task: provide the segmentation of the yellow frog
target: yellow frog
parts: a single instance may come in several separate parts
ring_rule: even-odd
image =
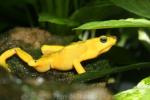
[[[105,35],[98,37],[94,38],[84,41],[79,41],[66,46],[56,45],[43,45],[41,48],[41,50],[43,54],[43,56],[37,60],[34,60],[33,57],[21,49],[19,48],[13,48],[6,51],[0,55],[0,65],[10,71],[10,70],[7,63],[6,62],[7,59],[16,54],[16,55],[30,66],[34,68],[39,72],[45,72],[51,69],[61,70],[62,71],[66,71],[70,70],[74,68],[77,72],[79,74],[84,73],[85,71],[85,70],[81,64],[81,62],[86,60],[94,58],[108,51],[112,46],[116,44],[116,37],[114,36],[103,36]]]

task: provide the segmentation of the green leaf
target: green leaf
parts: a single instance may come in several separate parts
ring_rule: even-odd
[[[56,16],[52,16],[47,14],[40,14],[39,17],[39,21],[42,22],[47,22],[61,25],[73,26],[77,26],[79,23],[68,18],[60,18]]]
[[[150,20],[142,19],[137,19],[130,18],[126,19],[114,20],[100,21],[95,21],[86,23],[74,29],[77,30],[84,30],[99,29],[114,28],[118,28],[129,27],[150,27]]]
[[[99,2],[97,3],[93,1],[93,3],[91,3],[85,6],[80,8],[81,9],[77,9],[71,16],[71,20],[72,19],[82,22],[80,23],[83,23],[96,20],[112,19],[116,18],[118,18],[116,19],[121,18],[127,15],[129,13],[125,13],[124,14],[125,10],[121,9],[118,7],[117,7],[113,4],[107,1],[100,2],[103,0],[99,0]],[[111,12],[112,11],[114,12]]]
[[[150,100],[150,94],[149,96],[150,92],[150,87],[149,89],[150,85],[150,77],[148,77],[144,79],[140,82],[139,82],[137,86],[131,89],[117,93],[114,97],[115,100]]]
[[[125,66],[113,67],[114,68],[110,67],[109,67],[102,69],[89,72],[87,72],[83,74],[75,76],[73,81],[71,82],[85,82],[99,78],[103,77],[107,75],[109,75],[115,73],[126,71],[134,69],[145,68],[146,67],[150,67],[150,62],[145,62],[141,63],[138,63]]]
[[[149,85],[150,85],[150,76],[146,78],[145,78],[141,81],[138,83],[137,87],[143,87]]]
[[[127,10],[135,14],[145,17],[150,18],[150,12],[149,14],[150,10],[150,0],[111,0],[112,2],[118,6]]]

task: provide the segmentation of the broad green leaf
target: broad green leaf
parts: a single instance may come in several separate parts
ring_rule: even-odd
[[[124,91],[121,92],[116,94],[114,97],[115,100],[150,100],[150,94],[149,96],[150,92],[150,77],[148,77],[144,79],[140,82],[139,82],[137,86],[131,89]]]
[[[150,67],[150,62],[144,62],[142,63],[138,63],[125,66],[113,67],[114,68],[109,67],[104,69],[97,70],[89,72],[87,72],[83,74],[75,76],[73,81],[71,82],[85,82],[99,78],[103,77],[107,75],[109,75],[115,73],[120,73],[121,72],[130,70],[135,69],[141,68]]]
[[[114,20],[100,21],[95,21],[86,23],[74,29],[79,30],[84,30],[99,29],[114,28],[118,28],[129,27],[150,27],[150,20],[142,19],[137,19],[130,18],[126,19]]]
[[[150,0],[111,0],[112,2],[118,6],[127,10],[138,15],[145,17],[150,18],[150,12],[149,14],[150,10]]]
[[[150,86],[150,77],[146,77],[148,78],[145,78],[141,81],[138,83],[137,87],[139,87]]]
[[[122,18],[128,14],[129,13],[125,13],[124,14],[125,10],[121,9],[120,8],[113,5],[114,4],[106,3],[95,3],[87,6],[81,7],[83,8],[78,9],[71,15],[71,19],[73,19],[81,22],[82,23],[89,22],[89,21],[109,19],[115,19]]]
[[[42,22],[47,22],[61,25],[73,26],[77,26],[79,23],[68,18],[60,18],[56,16],[52,16],[47,14],[40,14],[39,17],[39,21]]]

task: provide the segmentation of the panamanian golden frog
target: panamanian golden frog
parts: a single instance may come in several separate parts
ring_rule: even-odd
[[[66,46],[58,45],[44,45],[41,47],[42,55],[43,53],[42,57],[37,60],[34,60],[33,57],[21,49],[19,48],[13,48],[6,51],[0,55],[0,65],[10,71],[8,64],[6,62],[7,59],[16,54],[16,55],[30,66],[34,68],[39,72],[45,72],[51,69],[54,69],[63,71],[67,71],[73,69],[75,69],[76,70],[78,74],[84,73],[85,71],[85,70],[81,64],[81,62],[89,59],[96,58],[97,56],[102,54],[108,51],[112,46],[116,44],[116,37],[114,36],[103,36],[105,35],[98,37],[94,38],[84,41],[80,41],[72,43],[71,44]]]

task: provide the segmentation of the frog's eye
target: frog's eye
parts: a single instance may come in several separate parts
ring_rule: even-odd
[[[102,43],[106,43],[107,41],[107,37],[106,36],[102,36],[101,38],[100,36],[100,42]]]

